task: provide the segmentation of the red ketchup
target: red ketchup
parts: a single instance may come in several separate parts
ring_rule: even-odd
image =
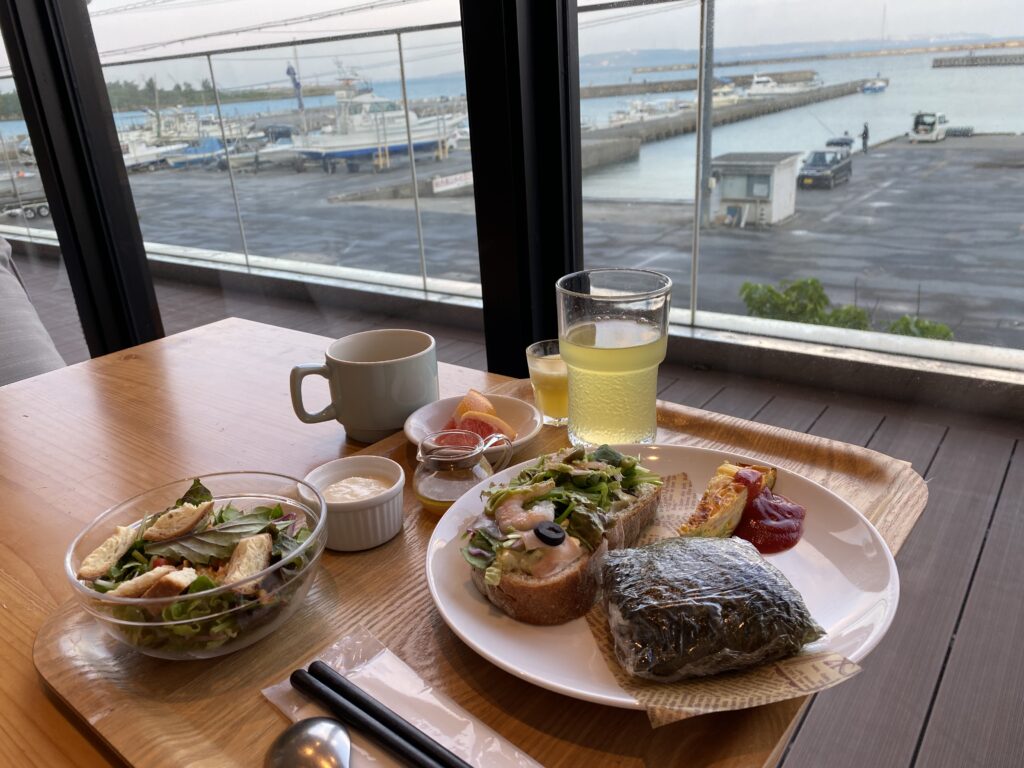
[[[755,470],[743,469],[736,473],[734,480],[748,487],[748,499],[740,522],[732,535],[742,538],[752,543],[762,555],[785,551],[794,546],[801,538],[806,510],[800,505],[774,493],[768,488],[763,486],[763,475]]]

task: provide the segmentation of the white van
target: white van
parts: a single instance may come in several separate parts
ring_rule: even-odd
[[[947,125],[948,121],[944,113],[919,112],[915,114],[912,128],[909,137],[911,142],[935,142],[943,140],[946,136]]]

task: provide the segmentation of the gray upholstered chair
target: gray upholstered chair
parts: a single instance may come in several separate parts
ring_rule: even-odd
[[[0,386],[19,380],[64,367],[65,363],[41,321],[29,298],[11,257],[11,245],[0,237]]]

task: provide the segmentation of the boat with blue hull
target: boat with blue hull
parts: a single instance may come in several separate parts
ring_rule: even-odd
[[[335,124],[317,132],[292,138],[294,149],[303,158],[319,162],[343,160],[351,164],[363,159],[381,159],[393,154],[408,154],[410,132],[414,151],[444,153],[456,147],[458,139],[458,126],[465,118],[466,114],[444,114],[428,117],[420,117],[413,111],[409,112],[408,134],[406,123],[405,112],[400,102],[368,94],[352,96],[347,92],[339,92],[337,96],[338,108]]]

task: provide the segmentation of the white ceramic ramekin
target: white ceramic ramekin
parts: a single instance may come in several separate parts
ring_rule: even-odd
[[[304,480],[321,492],[336,481],[355,476],[373,476],[391,481],[391,486],[377,495],[363,500],[344,502],[326,502],[327,541],[325,546],[331,550],[351,552],[373,548],[391,540],[403,527],[403,494],[405,479],[403,468],[392,460],[377,456],[352,456],[331,461],[311,471]]]

